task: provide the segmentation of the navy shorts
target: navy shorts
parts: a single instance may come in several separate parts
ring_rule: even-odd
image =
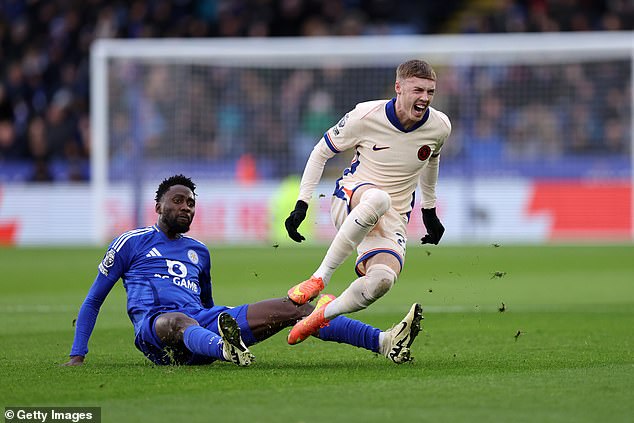
[[[247,322],[247,316],[248,304],[235,307],[216,306],[209,309],[191,310],[178,310],[162,311],[148,314],[143,320],[135,339],[135,345],[149,360],[158,365],[196,365],[212,363],[216,358],[196,354],[187,349],[184,344],[178,347],[171,347],[164,344],[157,336],[154,327],[156,319],[162,314],[170,312],[180,312],[194,319],[203,327],[217,334],[217,320],[220,313],[227,312],[236,320],[241,330],[241,337],[247,346],[254,345],[256,341]]]

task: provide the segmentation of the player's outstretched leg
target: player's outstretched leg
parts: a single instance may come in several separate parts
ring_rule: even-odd
[[[325,317],[331,319],[342,314],[351,313],[365,309],[388,292],[395,283],[397,276],[396,272],[386,265],[381,263],[371,265],[367,270],[366,275],[356,279],[341,293],[337,299],[330,304],[325,312]]]
[[[326,294],[321,297],[317,303],[315,308],[312,313],[305,318],[294,325],[289,334],[287,339],[288,343],[292,345],[300,343],[318,331],[319,329],[328,325],[329,320],[325,319],[324,314],[325,306],[336,298],[334,295]]]
[[[238,324],[233,317],[226,313],[221,313],[218,318],[218,331],[223,341],[223,354],[225,359],[239,366],[249,366],[255,358],[243,342],[240,333],[240,329]]]
[[[389,359],[398,365],[412,360],[410,351],[410,347],[421,329],[421,322],[424,318],[422,312],[422,306],[415,302],[411,307],[408,313],[401,322],[389,330],[384,332],[380,347],[380,351]]]
[[[301,305],[313,299],[328,285],[330,278],[334,272],[349,256],[365,237],[375,226],[380,218],[388,211],[391,205],[391,199],[387,193],[379,189],[372,188],[361,193],[360,203],[353,209],[340,226],[322,262],[311,278],[292,287],[288,292],[289,298],[295,303]]]

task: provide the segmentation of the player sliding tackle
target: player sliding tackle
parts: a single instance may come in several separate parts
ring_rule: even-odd
[[[328,324],[337,316],[364,309],[388,292],[394,284],[404,264],[407,237],[406,226],[413,206],[416,187],[420,186],[422,194],[422,214],[427,233],[422,239],[423,243],[438,244],[445,230],[436,214],[436,188],[440,152],[451,131],[451,123],[446,115],[430,106],[436,90],[436,73],[426,61],[410,60],[397,67],[395,86],[396,98],[360,103],[324,134],[309,156],[302,178],[297,204],[285,223],[289,236],[298,243],[305,239],[297,230],[305,217],[309,202],[320,179],[327,161],[342,151],[354,149],[354,155],[350,166],[336,183],[331,205],[331,216],[338,230],[321,264],[309,279],[291,288],[288,292],[289,299],[298,304],[304,304],[313,299],[326,287],[333,273],[356,248],[357,252],[356,271],[359,277],[337,298],[331,295],[322,297],[320,306],[293,327],[288,338],[289,344],[297,344]],[[421,305],[415,304],[412,309],[417,324],[421,317]],[[417,333],[416,328],[403,346],[407,349]]]
[[[128,231],[114,239],[98,267],[99,272],[80,309],[70,359],[65,365],[82,365],[88,350],[88,342],[94,328],[101,305],[117,281],[121,278],[127,293],[127,310],[135,330],[135,345],[148,359],[157,364],[204,364],[219,360],[231,362],[240,366],[249,366],[254,358],[248,347],[268,338],[310,314],[316,308],[309,304],[296,305],[287,298],[278,298],[232,307],[215,305],[212,295],[211,266],[210,253],[204,244],[185,235],[193,221],[196,206],[195,185],[190,178],[179,174],[163,180],[157,189],[155,209],[159,219],[155,225]],[[411,360],[409,349],[402,347],[416,336],[419,326],[420,314],[413,308],[399,324],[389,331],[383,332],[362,322],[342,317],[331,320],[330,326],[314,333],[322,340],[346,343],[382,354],[397,364]],[[317,308],[322,308],[325,302],[317,303]]]

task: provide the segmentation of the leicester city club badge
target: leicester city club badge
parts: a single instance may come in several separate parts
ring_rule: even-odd
[[[198,256],[196,252],[192,250],[188,250],[187,255],[190,260],[193,264],[198,264],[199,260]]]

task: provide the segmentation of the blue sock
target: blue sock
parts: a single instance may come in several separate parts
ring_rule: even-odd
[[[186,347],[191,351],[198,354],[223,360],[225,360],[222,351],[222,344],[220,336],[198,325],[193,325],[186,328],[183,338]]]
[[[358,347],[363,348],[378,353],[379,351],[379,338],[380,330],[362,322],[348,318],[344,316],[338,316],[330,321],[329,325],[320,329],[317,337],[322,340],[349,344]]]

